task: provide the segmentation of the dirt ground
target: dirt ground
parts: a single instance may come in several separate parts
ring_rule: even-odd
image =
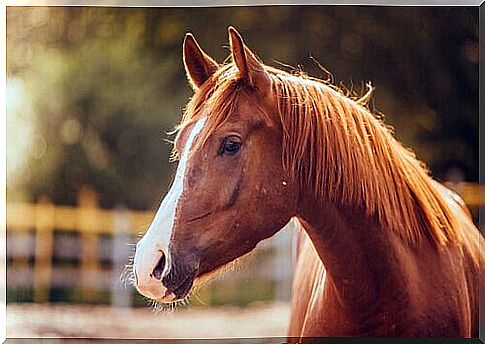
[[[19,304],[7,305],[7,337],[69,337],[126,338],[207,338],[221,337],[226,338],[285,336],[290,312],[290,304],[282,303],[249,306],[245,308],[229,307],[196,307],[180,308],[173,311],[154,312],[152,308],[147,307],[139,308],[115,308],[107,306],[90,306]]]

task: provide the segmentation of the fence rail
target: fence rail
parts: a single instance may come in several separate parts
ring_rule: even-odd
[[[138,235],[144,232],[154,217],[154,212],[129,210],[122,207],[109,210],[99,208],[96,195],[92,190],[86,188],[81,190],[78,199],[78,207],[55,205],[44,197],[37,204],[19,203],[7,203],[7,256],[13,264],[8,270],[8,285],[30,285],[33,289],[33,301],[38,302],[48,302],[50,289],[54,286],[60,285],[67,280],[74,281],[83,291],[83,302],[94,301],[97,289],[109,287],[111,294],[111,302],[116,305],[126,306],[130,304],[130,296],[119,282],[119,276],[133,249],[127,243],[134,243]],[[273,250],[272,277],[279,287],[275,293],[277,298],[288,298],[292,275],[292,237],[295,232],[291,230],[281,231],[275,238],[263,244],[263,248]],[[460,183],[446,185],[458,192],[472,209],[482,206],[485,193],[485,187],[474,184]],[[61,256],[79,259],[79,267],[74,271],[67,269],[53,267],[54,251]],[[71,236],[78,236],[79,246],[74,245],[66,238],[55,238],[60,231]],[[111,238],[110,250],[102,241],[103,234]],[[100,263],[104,260],[109,260],[113,266],[108,269]],[[56,242],[63,244],[55,250]],[[267,271],[263,271],[262,275],[267,275]]]
[[[34,302],[50,302],[50,289],[58,287],[75,287],[82,290],[82,302],[96,302],[100,290],[108,290],[111,297],[110,302],[115,306],[129,306],[132,302],[133,287],[123,285],[120,281],[120,276],[129,256],[133,253],[133,245],[139,236],[147,229],[155,214],[151,211],[135,211],[120,207],[113,209],[100,209],[95,192],[86,188],[79,193],[77,206],[54,205],[44,197],[36,204],[22,203],[7,203],[7,287],[12,289],[29,287],[33,289],[32,298]],[[285,281],[288,283],[276,283],[275,297],[281,299],[289,299],[292,274],[291,264],[288,264],[288,256],[291,262],[292,240],[293,233],[290,229],[280,233],[274,238],[260,245],[259,251],[274,251],[261,267],[250,273],[274,281]],[[75,259],[77,263],[75,268],[55,263],[55,257],[63,259]],[[233,281],[227,281],[233,285],[238,285]],[[108,266],[100,263],[108,261]],[[281,269],[282,264],[289,269]]]

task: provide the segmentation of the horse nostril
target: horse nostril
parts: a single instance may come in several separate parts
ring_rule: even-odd
[[[165,254],[162,251],[162,255],[157,264],[153,270],[151,276],[152,274],[152,277],[158,280],[160,280],[162,276],[166,262]]]

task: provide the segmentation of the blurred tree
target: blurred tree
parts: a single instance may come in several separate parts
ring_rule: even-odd
[[[9,198],[22,190],[34,199],[45,193],[58,203],[72,203],[81,184],[90,184],[99,192],[103,207],[122,202],[133,208],[149,208],[157,206],[157,200],[167,189],[172,169],[167,163],[171,145],[163,141],[166,132],[175,125],[191,92],[186,83],[181,56],[181,43],[185,32],[192,31],[211,55],[222,62],[227,56],[227,26],[234,25],[242,31],[248,43],[267,64],[279,66],[279,62],[303,67],[313,76],[329,77],[308,57],[313,56],[334,75],[334,79],[359,92],[363,81],[372,81],[376,88],[374,106],[386,115],[386,121],[394,126],[398,137],[417,151],[418,155],[429,164],[435,176],[444,179],[449,171],[459,169],[468,181],[478,180],[478,8],[453,7],[411,8],[344,6],[267,6],[263,7],[199,8],[119,8],[77,7],[63,8],[9,7],[7,13],[7,66],[8,85],[17,85],[19,79],[25,90],[25,108],[36,133],[29,138],[22,137],[15,128],[7,133],[8,150],[16,149],[18,141],[30,139],[30,151],[19,151],[24,162],[22,171],[8,176]],[[20,112],[8,111],[7,120],[14,123],[18,116]],[[8,87],[9,102],[14,91]]]

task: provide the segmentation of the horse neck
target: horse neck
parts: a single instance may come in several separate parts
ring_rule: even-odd
[[[407,293],[403,277],[406,264],[407,248],[403,240],[392,231],[382,227],[377,220],[358,207],[338,206],[329,202],[317,200],[312,197],[308,197],[301,200],[298,218],[312,241],[318,254],[324,265],[327,272],[326,284],[332,284],[332,291],[340,302],[345,303],[345,308],[360,311],[369,309],[369,305],[374,304],[371,308],[375,309],[376,300],[400,298]]]

